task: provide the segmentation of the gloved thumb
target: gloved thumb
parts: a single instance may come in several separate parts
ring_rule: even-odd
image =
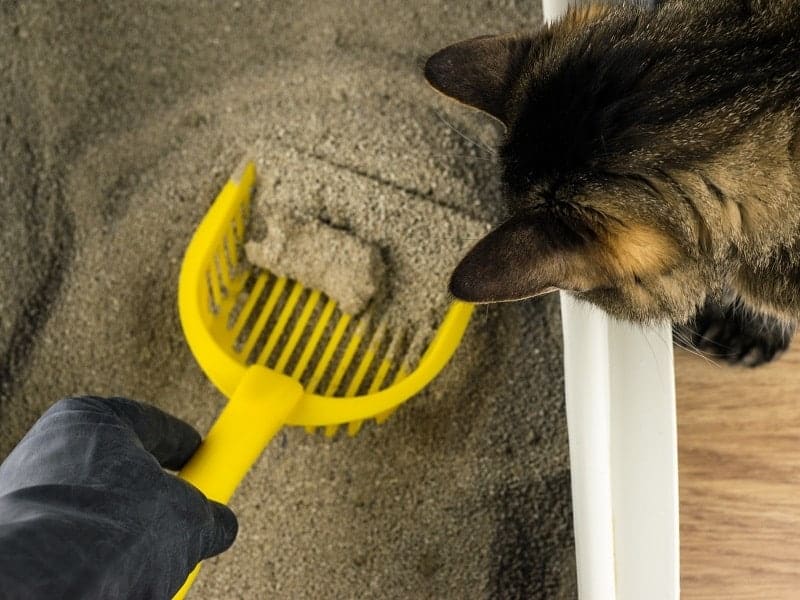
[[[221,553],[228,549],[233,544],[238,532],[238,522],[234,513],[225,505],[208,499],[209,518],[201,539],[201,545],[200,549],[201,559],[206,559]]]

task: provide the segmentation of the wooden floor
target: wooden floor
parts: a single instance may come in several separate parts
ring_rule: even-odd
[[[681,518],[682,599],[747,600],[800,599],[800,339],[795,347],[773,364],[750,370],[713,365],[684,351],[676,351]]]

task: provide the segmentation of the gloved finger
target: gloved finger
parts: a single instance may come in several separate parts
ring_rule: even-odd
[[[201,436],[191,425],[153,406],[118,397],[102,399],[105,406],[134,431],[145,449],[154,456],[163,467],[173,470],[179,470],[196,451],[201,441]]]

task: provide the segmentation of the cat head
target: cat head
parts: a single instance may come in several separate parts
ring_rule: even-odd
[[[427,61],[424,74],[431,85],[449,97],[487,113],[505,124],[506,134],[500,150],[503,184],[512,217],[477,243],[453,272],[449,289],[459,299],[481,303],[511,301],[537,296],[555,290],[565,290],[596,304],[618,317],[641,322],[663,319],[684,320],[692,316],[712,287],[708,282],[720,277],[707,257],[711,245],[695,210],[681,199],[682,187],[673,188],[665,171],[675,156],[701,156],[706,137],[690,148],[675,146],[674,118],[681,108],[663,103],[648,107],[644,103],[659,101],[649,96],[647,79],[658,56],[635,38],[627,46],[623,40],[639,15],[599,7],[571,11],[564,20],[533,34],[487,36],[464,41],[440,50]],[[597,30],[593,24],[616,19]],[[662,133],[665,137],[660,144],[651,143]]]

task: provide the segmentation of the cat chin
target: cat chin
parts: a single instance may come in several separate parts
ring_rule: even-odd
[[[645,301],[617,288],[598,288],[587,292],[573,293],[576,298],[592,305],[602,310],[612,318],[645,326],[668,322],[684,322],[697,312],[696,303],[683,298],[678,302],[665,302],[663,297],[658,301],[653,300]]]

